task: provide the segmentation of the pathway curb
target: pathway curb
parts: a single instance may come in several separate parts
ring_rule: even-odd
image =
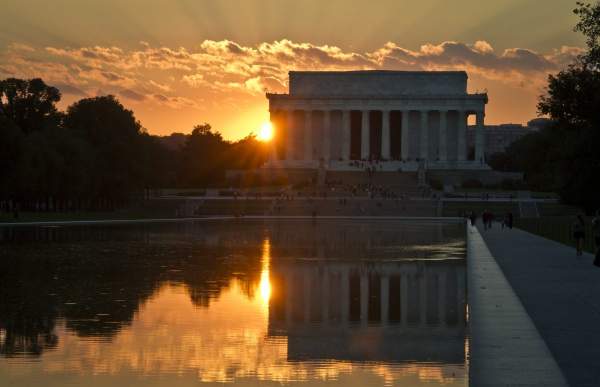
[[[562,387],[568,385],[557,363],[516,294],[501,270],[476,227],[467,225],[467,259],[469,322],[471,335],[470,342],[469,377],[471,386],[479,387],[496,386],[543,386]]]

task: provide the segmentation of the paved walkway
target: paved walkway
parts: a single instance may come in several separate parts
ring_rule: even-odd
[[[593,256],[587,253],[582,257],[576,257],[574,249],[565,245],[516,229],[503,231],[498,224],[492,230],[486,231],[479,227],[480,232],[487,246],[523,305],[551,352],[571,387],[600,386],[600,269],[592,265]]]
[[[536,387],[540,386],[551,387],[566,387],[567,383],[554,358],[519,299],[503,274],[479,232],[476,228],[467,227],[467,255],[469,316],[470,336],[470,361],[469,372],[470,386],[481,387],[498,387],[519,386]]]

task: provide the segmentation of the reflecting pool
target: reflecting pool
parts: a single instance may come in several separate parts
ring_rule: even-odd
[[[201,222],[81,227],[0,228],[0,386],[126,386],[261,385],[436,386],[468,386],[468,355],[464,227],[456,224],[350,220],[336,221],[268,220],[213,221]]]

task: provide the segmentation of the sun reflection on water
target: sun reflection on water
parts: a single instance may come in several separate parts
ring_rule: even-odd
[[[159,375],[178,375],[182,385],[194,385],[193,380],[208,383],[229,383],[254,379],[259,383],[268,381],[281,383],[302,382],[317,384],[324,382],[335,382],[350,386],[375,385],[397,385],[405,382],[415,386],[422,382],[464,387],[464,369],[461,365],[423,364],[408,362],[403,364],[362,362],[345,360],[326,360],[288,361],[288,337],[271,337],[268,333],[268,308],[270,288],[268,276],[270,247],[267,240],[264,244],[263,269],[259,286],[261,297],[249,298],[237,280],[206,308],[198,308],[191,303],[186,286],[175,284],[164,284],[151,299],[141,307],[131,325],[110,339],[82,339],[67,328],[64,322],[58,323],[57,332],[60,338],[57,350],[45,353],[43,362],[22,362],[21,358],[0,366],[0,386],[3,374],[21,380],[38,381],[62,375],[77,375],[81,378],[110,376],[124,382],[133,377],[153,378]]]
[[[162,282],[137,306],[132,318],[118,328],[102,335],[83,335],[76,329],[86,322],[77,314],[58,318],[53,331],[57,338],[55,345],[35,358],[0,358],[0,385],[28,385],[63,386],[66,378],[95,387],[110,385],[168,385],[193,386],[201,382],[213,385],[225,383],[252,385],[261,383],[358,386],[371,385],[426,385],[465,386],[469,376],[463,362],[436,361],[413,354],[427,351],[416,348],[432,334],[442,339],[461,334],[462,330],[425,326],[420,330],[410,326],[349,323],[341,319],[343,308],[336,306],[349,301],[338,293],[326,304],[330,319],[313,319],[314,310],[306,306],[311,295],[320,303],[322,294],[333,294],[332,289],[341,289],[342,283],[338,273],[376,273],[375,263],[346,260],[316,261],[279,259],[282,243],[276,232],[258,230],[251,249],[236,244],[230,254],[203,256],[192,261],[191,270],[171,270],[174,279]],[[396,263],[384,262],[379,269],[403,267],[405,277],[413,281],[400,282],[408,295],[417,294],[417,302],[428,302],[421,292],[423,279],[435,278],[436,289],[445,289],[437,279],[458,275],[458,264],[450,259],[446,264],[434,258],[426,265],[412,262]],[[379,337],[389,337],[415,356],[407,358],[401,350],[391,352],[390,356],[371,357],[375,351],[370,347],[361,358],[360,348],[379,342]],[[0,326],[0,344],[6,340],[8,334],[5,327]],[[102,310],[108,323],[119,316]],[[217,265],[220,277],[214,273],[215,261],[222,265],[230,265],[226,270]],[[455,358],[454,354],[445,354],[440,359]],[[434,298],[429,304],[438,305],[440,300]],[[293,277],[283,277],[281,273],[293,273]],[[286,320],[278,320],[280,311]],[[311,277],[326,282],[312,282]],[[470,349],[465,341],[465,354]],[[118,295],[118,302],[126,296]]]
[[[268,237],[266,237],[263,242],[262,246],[261,269],[261,274],[260,278],[259,289],[264,308],[268,312],[269,299],[272,291],[270,282],[269,277],[269,270],[271,258],[271,248],[270,241]]]

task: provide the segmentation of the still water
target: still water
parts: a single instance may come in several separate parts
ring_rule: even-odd
[[[80,227],[0,228],[0,386],[184,386],[234,384],[242,386],[264,385],[417,386],[468,386],[468,341],[467,336],[464,228],[460,225],[386,221],[255,221],[247,220],[160,224]]]

